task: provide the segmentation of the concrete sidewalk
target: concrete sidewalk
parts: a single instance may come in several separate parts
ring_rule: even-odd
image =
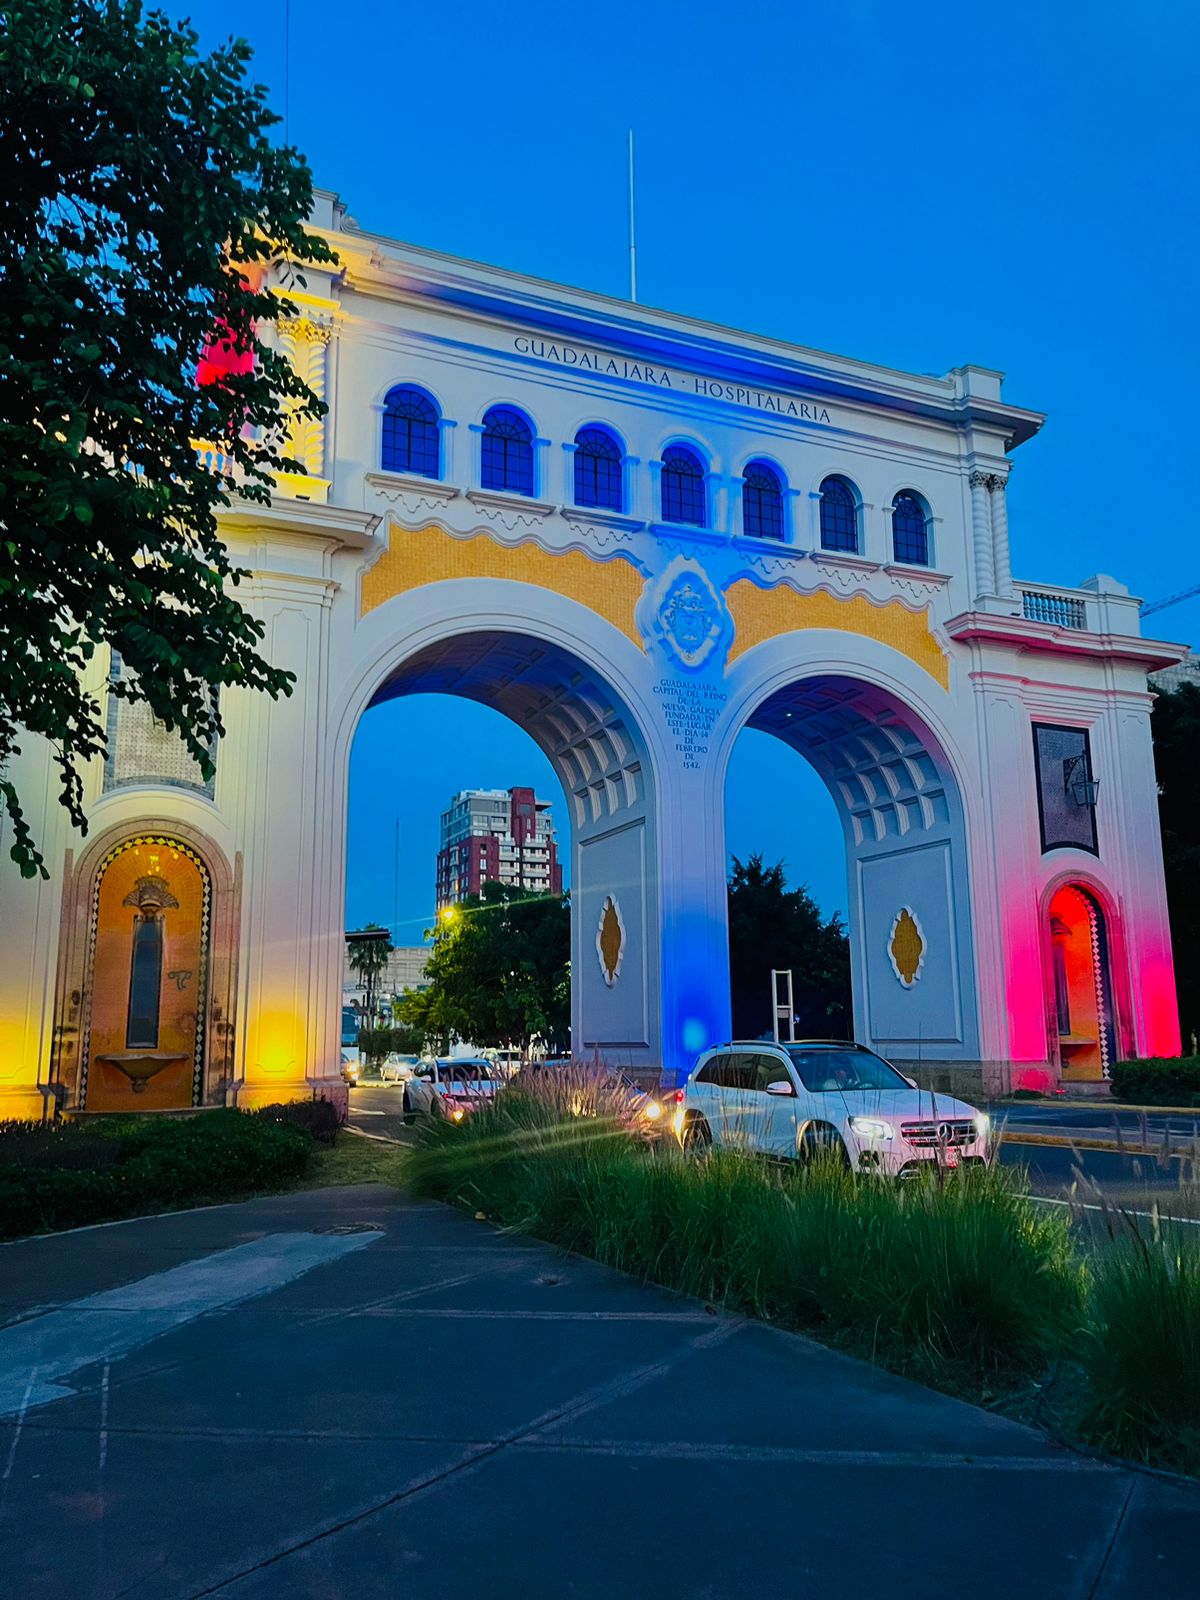
[[[359,1186],[134,1222],[0,1248],[0,1390],[21,1392],[0,1424],[0,1596],[99,1600],[226,1595],[242,1600],[336,1600],[570,1597],[675,1600],[812,1595],[920,1596],[953,1588],[977,1600],[1034,1595],[1060,1600],[1182,1596],[1195,1590],[1200,1493],[1059,1451],[1033,1433],[765,1326],[740,1321],[440,1208],[408,1205],[390,1189]],[[44,1401],[32,1354],[52,1361],[62,1398]]]

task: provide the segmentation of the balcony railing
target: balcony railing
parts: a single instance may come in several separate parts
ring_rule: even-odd
[[[1021,592],[1022,614],[1025,619],[1077,630],[1086,630],[1088,626],[1086,604],[1084,599],[1043,590],[1023,588]]]

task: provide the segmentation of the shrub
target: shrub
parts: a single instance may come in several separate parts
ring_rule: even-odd
[[[1103,1447],[1195,1471],[1200,1469],[1200,1248],[1180,1226],[1176,1233],[1148,1240],[1131,1234],[1096,1260],[1091,1296],[1091,1317],[1082,1355],[1093,1393],[1081,1424],[1086,1435]]]
[[[424,1035],[418,1030],[408,1027],[398,1026],[388,1028],[382,1027],[360,1030],[358,1034],[358,1046],[367,1062],[376,1066],[387,1054],[419,1054],[424,1045]]]
[[[330,1101],[323,1098],[266,1105],[254,1113],[264,1121],[289,1125],[305,1132],[318,1144],[333,1146],[342,1123],[338,1108]]]
[[[535,1080],[510,1086],[461,1125],[428,1123],[407,1167],[408,1180],[419,1192],[483,1212],[494,1220],[671,1287],[791,1326],[821,1331],[895,1366],[954,1386],[1039,1369],[1079,1322],[1080,1277],[1070,1255],[1068,1218],[1034,1212],[1008,1172],[963,1170],[942,1184],[867,1182],[830,1164],[782,1170],[758,1159],[722,1153],[694,1162],[668,1149],[651,1158],[628,1133],[616,1107],[585,1115],[564,1114],[560,1092]]]
[[[0,1237],[14,1237],[42,1230],[67,1228],[157,1210],[226,1200],[284,1184],[302,1175],[311,1156],[311,1140],[301,1129],[233,1110],[219,1109],[186,1119],[144,1119],[70,1127],[31,1139],[24,1130],[0,1129]],[[3,1158],[10,1138],[35,1153],[35,1160],[26,1164]],[[68,1159],[52,1165],[46,1154],[51,1151]],[[87,1151],[90,1164],[74,1159],[79,1151]]]
[[[1111,1074],[1113,1094],[1119,1099],[1137,1103],[1167,1105],[1200,1105],[1200,1056],[1173,1058],[1142,1058],[1118,1062],[1113,1066]]]

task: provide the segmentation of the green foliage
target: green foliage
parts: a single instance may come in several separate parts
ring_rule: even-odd
[[[123,1119],[118,1125],[69,1124],[47,1134],[38,1124],[8,1124],[0,1128],[0,1237],[16,1237],[43,1230],[63,1229],[142,1213],[227,1200],[288,1183],[304,1174],[313,1146],[306,1131],[263,1116],[222,1109],[183,1119]]]
[[[207,776],[221,723],[217,690],[225,684],[288,693],[292,676],[267,665],[257,651],[265,629],[242,609],[233,591],[240,577],[217,533],[216,512],[234,497],[268,504],[273,473],[302,470],[280,453],[288,416],[317,417],[325,408],[271,343],[271,326],[297,309],[285,292],[305,279],[289,266],[273,279],[268,263],[332,262],[329,246],[303,227],[312,201],[311,173],[295,149],[272,146],[263,88],[245,81],[251,50],[237,39],[202,57],[192,28],[143,11],[140,0],[21,0],[5,8],[0,45],[0,566],[0,775],[23,730],[49,741],[60,769],[60,794],[76,826],[86,833],[80,765],[106,748],[100,698],[82,677],[104,645],[119,652],[124,668],[117,695],[147,701],[155,717],[178,733]],[[11,854],[25,876],[46,871],[12,780],[0,777],[0,792],[14,831]],[[217,329],[229,354],[254,368],[199,387],[195,370]],[[200,465],[192,440],[215,444],[225,455],[223,471]]]
[[[440,923],[425,974],[428,988],[405,996],[400,1008],[404,1021],[444,1047],[454,1035],[480,1046],[526,1045],[538,1034],[555,1050],[568,1038],[570,1006],[570,921],[568,896],[533,896],[496,882],[487,882],[480,896],[467,897],[452,920]]]
[[[697,1162],[670,1152],[650,1157],[625,1130],[617,1107],[573,1118],[537,1080],[507,1089],[460,1125],[431,1121],[407,1166],[408,1181],[421,1191],[657,1282],[790,1327],[816,1330],[895,1368],[956,1388],[1034,1372],[1069,1338],[1079,1320],[1080,1276],[1070,1256],[1067,1218],[1034,1210],[1006,1171],[962,1171],[943,1184],[864,1181],[831,1164],[783,1170],[752,1158],[717,1153]]]
[[[1174,692],[1157,694],[1151,716],[1168,907],[1174,957],[1181,1030],[1185,1050],[1200,1031],[1200,812],[1195,799],[1200,787],[1200,688],[1186,683]]]
[[[311,1099],[279,1103],[261,1107],[256,1114],[262,1121],[280,1124],[299,1129],[305,1133],[316,1143],[330,1147],[335,1144],[342,1124],[336,1105],[325,1099]]]
[[[1175,1106],[1200,1105],[1200,1056],[1175,1058],[1141,1058],[1118,1062],[1112,1067],[1111,1076],[1113,1095],[1118,1099],[1137,1104]]]
[[[1091,1293],[1091,1320],[1082,1355],[1092,1388],[1092,1401],[1083,1419],[1084,1434],[1103,1447],[1192,1471],[1200,1471],[1200,1246],[1181,1225],[1172,1236],[1149,1241],[1131,1234],[1097,1259]]]
[[[424,1035],[418,1030],[408,1025],[388,1028],[361,1029],[358,1035],[358,1047],[369,1063],[376,1064],[389,1054],[406,1054],[419,1055],[424,1047]]]
[[[347,936],[347,965],[363,983],[366,1017],[374,1019],[376,994],[379,976],[386,968],[393,947],[389,932],[377,923],[369,923],[363,928]]]
[[[770,970],[792,969],[797,1033],[805,1037],[851,1037],[853,1029],[848,936],[838,913],[824,920],[818,905],[806,888],[787,890],[783,862],[767,868],[760,853],[743,862],[734,856],[728,891],[732,1019],[734,1038],[757,1038],[772,1029]]]

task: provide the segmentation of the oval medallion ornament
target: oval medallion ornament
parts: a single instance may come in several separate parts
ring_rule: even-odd
[[[626,945],[626,931],[617,901],[610,895],[605,899],[600,918],[596,943],[602,974],[607,985],[613,988],[619,975]]]
[[[908,907],[902,907],[894,919],[888,945],[888,952],[892,967],[898,979],[905,988],[911,988],[920,975],[926,950],[926,942],[915,913]]]

